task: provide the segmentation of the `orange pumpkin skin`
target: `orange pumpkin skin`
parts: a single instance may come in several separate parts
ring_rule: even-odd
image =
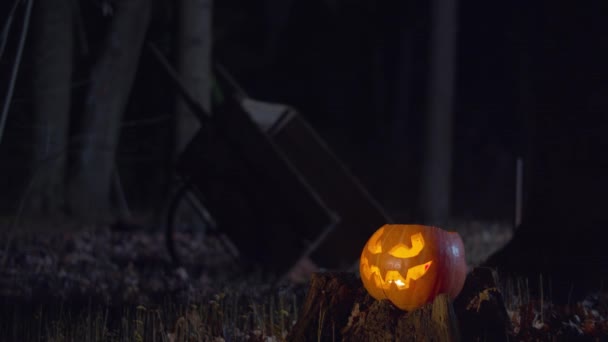
[[[463,242],[458,233],[445,231],[439,228],[420,225],[408,225],[394,224],[385,225],[376,231],[365,245],[360,260],[360,273],[363,284],[372,297],[378,300],[387,299],[400,309],[410,311],[432,301],[438,294],[447,293],[452,300],[459,294],[463,287],[466,275],[466,265]]]

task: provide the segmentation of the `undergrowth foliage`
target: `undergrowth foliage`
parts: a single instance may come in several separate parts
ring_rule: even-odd
[[[573,301],[569,299],[564,303],[555,301],[552,294],[553,288],[551,281],[539,275],[538,279],[533,279],[534,287],[531,286],[531,279],[523,277],[509,277],[504,279],[501,289],[512,328],[511,334],[519,340],[574,340],[587,340],[591,341],[608,339],[608,293],[599,282],[595,289],[591,288],[583,300]]]
[[[294,293],[284,293],[261,298],[254,298],[244,294],[232,294],[218,293],[205,302],[183,306],[176,306],[169,302],[159,306],[147,307],[142,305],[130,306],[119,309],[104,305],[89,305],[84,308],[75,306],[74,303],[51,303],[25,306],[21,303],[3,305],[0,335],[7,341],[108,341],[255,341],[284,341],[291,326],[297,321],[298,299]]]
[[[284,341],[297,320],[309,284],[277,283],[262,275],[241,272],[216,242],[211,238],[182,245],[192,263],[176,270],[165,251],[163,235],[151,232],[113,232],[106,230],[65,232],[55,227],[48,227],[46,234],[16,234],[10,244],[0,243],[0,337],[2,341],[245,341]],[[554,301],[551,279],[504,278],[496,290],[502,293],[512,328],[510,337],[520,341],[554,339],[597,340],[608,339],[608,296],[600,283],[584,301],[572,301],[563,305]],[[488,227],[476,222],[462,229],[456,227],[465,242],[469,266],[473,266],[506,241],[507,234],[497,226]],[[332,321],[323,308],[318,324],[319,329]],[[490,294],[480,293],[470,305],[481,306]],[[343,327],[331,327],[338,333]]]
[[[37,234],[17,234],[8,247],[0,247],[0,260],[4,260],[0,268],[0,333],[3,341],[47,340],[52,341],[209,341],[218,340],[235,341],[271,339],[282,341],[297,318],[298,306],[305,293],[306,286],[277,281],[257,273],[241,273],[212,238],[182,246],[192,263],[176,270],[165,251],[162,234],[147,232],[123,233],[102,230]]]

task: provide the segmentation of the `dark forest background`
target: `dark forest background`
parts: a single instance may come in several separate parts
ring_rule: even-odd
[[[425,165],[428,148],[428,112],[437,95],[429,91],[434,50],[431,39],[435,24],[430,1],[406,1],[379,3],[360,1],[230,1],[212,3],[212,59],[226,68],[252,98],[288,104],[298,109],[342,160],[398,221],[422,220]],[[128,28],[124,31],[145,30],[145,40],[156,43],[173,62],[178,64],[180,9],[170,0],[140,4],[135,1],[69,1],[35,2],[17,80],[0,147],[2,182],[1,211],[14,215],[25,193],[31,214],[42,211],[79,212],[61,195],[66,190],[56,183],[50,198],[35,200],[46,190],[34,186],[26,192],[29,183],[45,184],[44,178],[60,178],[69,185],[78,175],[79,135],[87,124],[87,102],[96,83],[94,68],[103,57],[121,11],[136,18],[149,15],[149,22]],[[449,196],[449,217],[512,221],[514,212],[516,159],[525,153],[522,143],[530,97],[529,47],[537,42],[528,27],[537,23],[533,6],[504,5],[498,7],[481,1],[460,3],[453,14],[453,75],[441,75],[453,80],[453,98],[448,111],[452,121],[450,142],[451,164]],[[172,163],[188,132],[182,133],[176,119],[176,92],[148,50],[142,44],[140,56],[129,71],[134,73],[132,87],[119,78],[126,102],[116,119],[120,121],[115,167],[131,209],[145,216],[164,206],[172,178]],[[20,5],[13,14],[9,0],[1,5],[3,24],[13,15],[0,65],[2,94],[6,93],[17,50],[25,7]],[[42,162],[38,154],[44,141],[44,124],[62,107],[69,112],[69,130],[69,139],[52,148],[58,155]],[[40,93],[44,86],[50,91],[70,90],[69,104],[59,104]],[[138,45],[119,46],[138,55]],[[68,158],[65,170],[56,159]]]
[[[499,5],[478,1],[458,3],[454,0],[382,2],[354,1],[236,1],[184,0],[180,2],[134,0],[112,1],[55,0],[2,2],[3,30],[0,91],[6,95],[1,130],[0,167],[1,208],[5,215],[22,218],[59,216],[91,223],[109,223],[127,219],[158,226],[174,184],[174,162],[199,127],[196,119],[152,51],[168,58],[196,102],[213,114],[217,100],[231,95],[222,89],[217,68],[228,71],[240,89],[255,99],[294,106],[397,222],[419,222],[443,226],[451,219],[506,221],[521,224],[513,240],[496,263],[564,272],[564,264],[584,266],[606,265],[605,245],[600,238],[607,224],[605,195],[608,191],[607,131],[608,127],[608,30],[603,19],[608,10],[604,2],[590,2],[580,6],[515,2]],[[516,186],[516,161],[523,163],[523,186]],[[255,185],[255,181],[232,186],[238,189]],[[305,221],[309,213],[302,213],[293,222]],[[283,205],[296,197],[277,200]],[[289,230],[273,230],[288,237]]]
[[[556,318],[542,309],[558,299],[578,309],[563,311],[574,316],[554,324],[557,329],[587,326],[594,299],[583,306],[574,298],[598,287],[605,292],[608,263],[605,235],[608,224],[608,1],[571,3],[514,1],[504,2],[441,0],[366,1],[362,0],[5,0],[0,2],[0,266],[4,287],[47,303],[48,291],[75,298],[79,309],[83,287],[112,289],[121,298],[140,299],[139,294],[189,296],[195,283],[209,289],[225,280],[232,286],[254,287],[259,272],[296,283],[309,281],[313,272],[357,269],[361,248],[374,231],[386,223],[433,225],[458,232],[465,241],[468,266],[481,267],[468,274],[466,282],[476,288],[477,314],[471,323],[493,330],[495,315],[480,311],[482,301],[501,312],[505,310],[497,289],[497,272],[520,300],[539,288],[540,313],[531,305],[521,306],[522,316],[509,316],[509,320],[529,320],[528,329],[544,335],[546,326],[532,323]],[[272,117],[279,108],[282,115],[270,125],[258,116]],[[183,210],[182,204],[194,197],[194,210]]]

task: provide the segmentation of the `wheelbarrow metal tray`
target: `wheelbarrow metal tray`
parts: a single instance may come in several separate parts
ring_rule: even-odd
[[[203,203],[218,224],[220,230],[229,237],[243,255],[274,270],[285,271],[300,257],[312,251],[311,246],[317,245],[338,220],[337,216],[327,207],[322,199],[284,154],[253,120],[237,101],[229,101],[218,107],[210,121],[203,124],[201,129],[178,160],[178,172],[201,191]]]
[[[245,99],[244,105],[261,127],[265,128],[268,135],[320,196],[325,204],[341,218],[334,229],[311,254],[313,260],[324,267],[338,269],[350,267],[358,260],[362,248],[371,234],[381,226],[392,221],[382,207],[331,150],[310,124],[294,109],[276,103],[272,107],[268,104],[263,105],[253,100]],[[274,108],[275,117],[270,117],[269,112]]]

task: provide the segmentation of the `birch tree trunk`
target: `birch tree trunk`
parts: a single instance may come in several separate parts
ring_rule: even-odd
[[[452,153],[452,120],[454,89],[454,82],[456,55],[457,7],[458,0],[433,0],[432,5],[431,63],[426,140],[426,151],[423,169],[421,199],[424,218],[431,224],[442,225],[449,218],[451,189]]]
[[[178,72],[186,87],[200,104],[207,110],[211,110],[211,78],[212,64],[211,60],[212,54],[212,0],[181,0],[179,4],[178,35],[177,39],[178,51]],[[198,130],[200,125],[197,119],[184,103],[178,98],[176,110],[177,119],[176,132],[176,152],[180,153]]]
[[[71,86],[73,47],[72,22],[73,15],[71,9],[70,0],[46,0],[35,2],[34,13],[33,76],[33,106],[34,124],[32,169],[33,185],[29,205],[35,214],[56,214],[64,205],[67,147],[69,128],[69,116],[71,101]]]
[[[151,3],[146,0],[123,0],[118,2],[114,18],[110,26],[105,48],[92,71],[90,88],[86,100],[82,121],[81,133],[82,145],[75,159],[73,172],[69,185],[70,208],[75,216],[86,221],[99,222],[113,219],[110,195],[113,170],[115,166],[115,155],[119,137],[121,121],[130,93],[138,67],[139,59],[151,14]]]

